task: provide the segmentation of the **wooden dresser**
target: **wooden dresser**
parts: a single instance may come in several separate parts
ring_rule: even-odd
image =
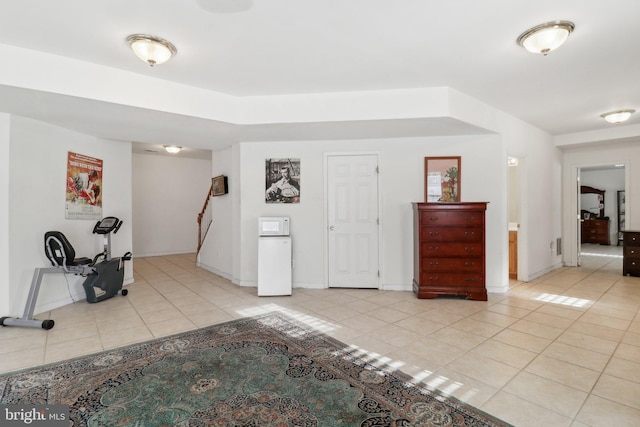
[[[591,219],[584,219],[581,224],[581,243],[593,243],[606,245],[610,245],[609,232],[609,220]]]
[[[640,277],[640,231],[622,231],[623,235],[623,275],[628,276],[636,276]]]
[[[432,298],[442,295],[463,295],[470,299],[486,301],[487,297],[485,282],[485,220],[486,202],[476,202],[472,203],[414,203],[414,269],[413,290],[418,298]]]

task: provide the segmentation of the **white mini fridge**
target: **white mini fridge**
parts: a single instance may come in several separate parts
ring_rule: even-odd
[[[291,237],[287,236],[273,236],[263,237],[259,237],[258,260],[258,296],[283,296],[292,294],[292,250]]]

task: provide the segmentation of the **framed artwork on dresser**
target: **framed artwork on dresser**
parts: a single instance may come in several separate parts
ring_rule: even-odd
[[[453,156],[451,157],[425,157],[425,167],[424,171],[425,179],[425,203],[443,203],[460,202],[461,174],[461,156]]]

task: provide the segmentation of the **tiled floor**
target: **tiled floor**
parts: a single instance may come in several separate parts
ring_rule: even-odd
[[[158,257],[134,260],[135,283],[129,286],[129,295],[90,305],[80,302],[54,310],[49,317],[57,322],[51,331],[22,328],[0,328],[0,372],[41,364],[274,310],[282,311],[349,344],[360,348],[363,356],[388,364],[517,426],[639,426],[640,419],[640,278],[622,277],[620,248],[585,245],[581,268],[562,268],[529,283],[513,282],[507,295],[490,295],[488,303],[453,299],[417,300],[411,292],[339,289],[313,290],[296,288],[290,297],[257,298],[255,288],[242,288],[195,266],[193,255]]]

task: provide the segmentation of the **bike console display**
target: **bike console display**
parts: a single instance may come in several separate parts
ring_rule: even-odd
[[[116,234],[123,222],[115,217],[105,217],[96,223],[93,230],[93,234],[108,234],[112,232]]]

